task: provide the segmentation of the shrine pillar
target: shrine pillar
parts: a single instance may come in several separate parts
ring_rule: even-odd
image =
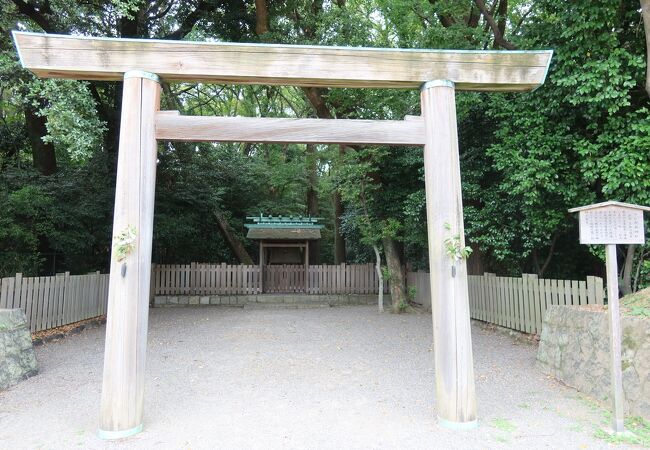
[[[107,315],[105,350],[99,437],[105,439],[120,439],[142,431],[143,414],[144,382],[148,319],[157,149],[154,125],[155,116],[160,104],[160,85],[157,75],[140,71],[129,71],[124,74],[123,99],[122,104],[113,227],[113,233]]]
[[[456,249],[465,248],[460,169],[457,130],[454,83],[447,80],[435,80],[423,84],[421,90],[421,106],[425,129],[424,163],[428,242],[435,363],[436,395],[439,424],[456,429],[467,429],[477,426],[475,383],[474,378],[466,263],[464,258],[454,256],[454,252],[449,250],[449,242],[456,242]]]

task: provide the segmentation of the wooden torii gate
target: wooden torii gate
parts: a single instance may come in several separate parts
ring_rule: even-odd
[[[126,437],[142,430],[145,360],[147,336],[157,142],[161,140],[200,141],[230,141],[271,143],[378,144],[424,146],[424,163],[438,419],[442,425],[457,429],[476,427],[476,402],[465,260],[449,258],[443,240],[458,233],[461,246],[465,246],[455,100],[455,90],[494,91],[530,91],[544,83],[553,51],[486,51],[418,50],[218,43],[99,38],[16,32],[12,33],[23,66],[39,77],[124,81],[117,175],[101,410],[100,437],[110,439]],[[172,111],[160,111],[160,79],[170,82],[196,82],[360,88],[421,88],[421,116],[398,121],[245,118],[237,117],[186,117]]]

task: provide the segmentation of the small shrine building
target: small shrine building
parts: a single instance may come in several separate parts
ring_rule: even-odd
[[[306,275],[310,260],[318,261],[319,257],[313,253],[319,251],[319,246],[315,245],[321,238],[321,229],[325,226],[318,223],[318,218],[298,216],[267,216],[261,215],[246,218],[254,223],[244,225],[248,229],[247,238],[259,241],[259,264],[262,275],[264,292],[307,292],[307,279]],[[276,266],[289,266],[294,273],[297,266],[304,266],[304,276],[300,273],[299,279],[287,279],[288,273]]]

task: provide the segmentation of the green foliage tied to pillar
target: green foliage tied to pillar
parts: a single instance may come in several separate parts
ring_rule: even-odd
[[[116,236],[114,240],[114,256],[117,261],[120,262],[126,259],[128,255],[132,253],[136,246],[137,232],[136,228],[132,225],[129,225]]]
[[[469,246],[462,246],[461,243],[460,233],[455,233],[448,237],[444,241],[445,249],[447,254],[454,262],[462,260],[466,260],[472,252],[472,248]],[[448,232],[452,233],[451,226],[448,222],[443,225]]]

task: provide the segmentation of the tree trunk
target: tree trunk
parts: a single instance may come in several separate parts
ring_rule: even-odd
[[[344,209],[340,193],[337,189],[333,195],[335,219],[335,233],[334,237],[335,241],[335,264],[346,263],[346,246],[344,237],[341,230],[341,218],[344,213]],[[345,153],[345,145],[339,145],[339,155],[341,159]]]
[[[307,185],[307,190],[306,199],[307,213],[311,216],[317,216],[319,212],[317,187],[318,185],[317,162],[315,145],[306,145]]]
[[[645,90],[650,97],[650,0],[640,0],[641,10],[641,14],[643,19],[645,35],[646,49],[646,71]]]
[[[632,274],[634,267],[633,265],[635,252],[637,245],[632,244],[627,246],[626,256],[624,263],[621,283],[620,287],[623,295],[628,295],[632,293]]]
[[[638,260],[633,281],[633,292],[636,292],[640,283],[641,273],[641,268],[643,265],[644,260],[645,256],[645,252],[643,248],[641,248],[641,251]]]
[[[224,215],[221,211],[216,211],[214,214],[219,230],[227,243],[233,254],[238,260],[240,264],[253,265],[253,261],[240,240],[233,231]]]
[[[480,249],[478,245],[473,245],[470,241],[469,245],[474,249],[467,260],[467,269],[468,275],[483,275],[483,273],[487,271],[483,260],[484,254]]]
[[[406,294],[405,277],[403,271],[399,248],[396,241],[391,238],[383,238],[383,244],[388,268],[390,275],[390,288],[392,300],[392,311],[395,313],[401,313],[400,305],[407,302]]]
[[[335,226],[334,242],[335,248],[335,264],[346,263],[346,246],[344,237],[341,230],[341,217],[344,212],[343,204],[342,203],[340,193],[336,190],[333,196],[335,220],[334,222]]]
[[[55,150],[53,144],[44,142],[43,139],[47,134],[47,118],[38,115],[31,105],[27,105],[24,111],[26,122],[27,133],[32,149],[33,165],[42,175],[51,175],[57,171],[57,167]]]
[[[315,145],[306,145],[306,152],[308,179],[308,184],[306,197],[307,214],[312,217],[317,217],[319,213],[318,194],[317,190],[318,184],[317,161]],[[312,240],[309,244],[309,265],[320,265],[320,240]]]
[[[259,36],[269,32],[269,20],[267,4],[266,0],[255,0],[256,31],[256,34]]]
[[[383,293],[384,289],[383,274],[381,268],[381,258],[380,254],[379,249],[377,245],[373,245],[373,249],[376,257],[375,268],[378,278],[378,308],[379,312],[384,312],[384,308]]]

